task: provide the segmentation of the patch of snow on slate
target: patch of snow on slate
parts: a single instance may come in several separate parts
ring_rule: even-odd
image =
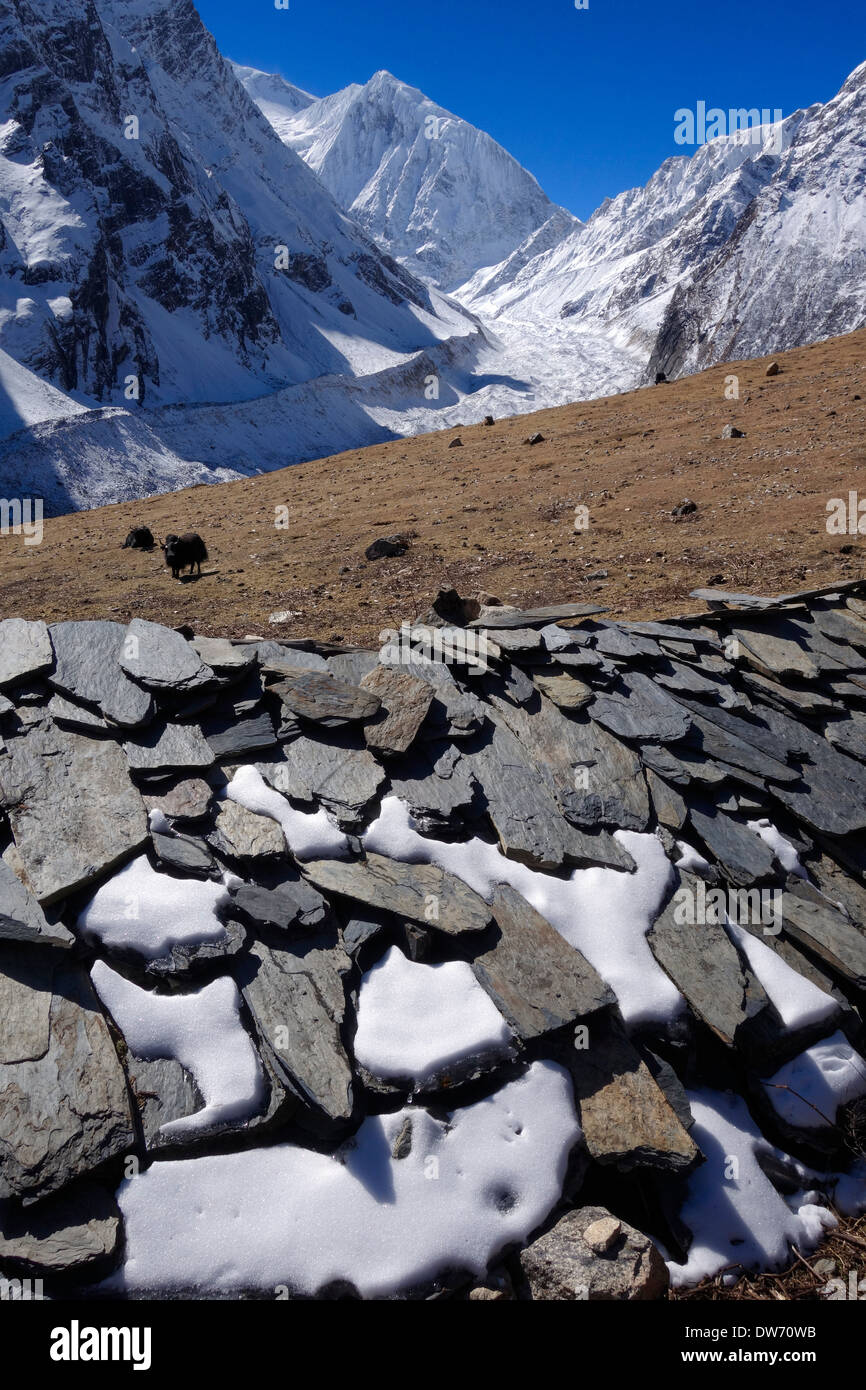
[[[449,871],[489,900],[497,883],[509,883],[584,956],[616,993],[622,1014],[629,1024],[669,1020],[684,1008],[683,998],[653,956],[645,937],[673,884],[674,871],[656,835],[618,830],[614,837],[631,854],[638,868],[633,874],[599,867],[574,870],[569,879],[540,872],[503,856],[497,846],[476,839],[461,843],[449,843],[417,834],[407,807],[398,797],[387,797],[382,800],[381,813],[361,837],[365,849],[407,862],[434,863]]]
[[[216,915],[216,908],[229,900],[223,883],[178,878],[154,871],[145,855],[141,855],[102,885],[78,917],[78,927],[88,939],[96,939],[108,948],[131,948],[147,959],[155,959],[168,953],[174,945],[219,941],[225,937],[225,928]]]
[[[509,1053],[513,1035],[502,1015],[476,980],[470,965],[460,960],[430,966],[412,962],[394,946],[363,977],[359,990],[354,1050],[357,1061],[371,1073],[382,1078],[411,1077],[420,1083],[456,1064],[475,1058]]]
[[[259,1113],[266,1099],[266,1085],[258,1055],[240,1020],[241,996],[233,980],[226,975],[191,993],[163,995],[139,988],[99,960],[90,971],[94,987],[122,1033],[131,1052],[147,1061],[159,1058],[175,1059],[192,1075],[205,1101],[204,1108],[192,1115],[177,1119],[160,1127],[163,1134],[196,1134],[218,1123],[241,1122]]]
[[[744,929],[728,920],[725,925],[729,935],[744,956],[786,1028],[798,1028],[821,1022],[837,1013],[840,1006],[835,999],[789,966],[772,948]]]
[[[831,1036],[810,1047],[786,1064],[767,1081],[763,1083],[775,1110],[787,1122],[800,1128],[816,1128],[834,1125],[839,1106],[866,1093],[866,1062],[855,1050],[840,1030]]]
[[[685,1264],[668,1261],[673,1286],[694,1285],[727,1269],[780,1269],[790,1261],[790,1246],[795,1244],[802,1254],[816,1249],[826,1231],[838,1223],[828,1208],[816,1204],[815,1193],[803,1189],[785,1200],[767,1177],[758,1161],[760,1157],[780,1159],[804,1185],[819,1176],[771,1146],[759,1133],[744,1101],[736,1095],[708,1090],[688,1094],[694,1124],[691,1134],[707,1160],[689,1176],[687,1194],[679,1215],[694,1237]]]
[[[324,809],[309,813],[298,810],[283,795],[267,785],[256,767],[248,765],[239,768],[226,790],[225,795],[251,812],[269,817],[279,823],[283,831],[287,846],[294,857],[302,861],[320,858],[345,858],[349,851],[347,836],[333,825]]]
[[[748,828],[754,831],[770,848],[783,869],[797,877],[808,880],[808,876],[802,864],[795,848],[772,824],[768,819],[762,819],[747,822]]]
[[[386,1297],[459,1267],[479,1277],[505,1245],[525,1242],[560,1199],[569,1152],[580,1135],[568,1073],[546,1060],[532,1065],[524,1076],[481,1101],[454,1112],[447,1124],[420,1107],[369,1117],[336,1157],[285,1144],[230,1154],[158,1163],[121,1185],[118,1192],[126,1233],[126,1263],[104,1287],[134,1291],[275,1289],[281,1286],[310,1295],[337,1280],[350,1282],[365,1298]],[[396,1140],[411,1122],[411,1148],[404,1158],[391,1156]]]

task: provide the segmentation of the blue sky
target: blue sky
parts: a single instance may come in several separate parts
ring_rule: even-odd
[[[685,152],[673,140],[675,110],[705,101],[707,106],[781,109],[784,113],[832,97],[851,70],[866,58],[866,6],[862,0],[788,0],[781,6],[762,0],[726,0],[726,4],[687,4],[680,0],[588,0],[589,8],[577,11],[572,0],[365,0],[290,0],[289,10],[278,10],[272,0],[196,0],[199,12],[227,57],[280,74],[316,95],[324,95],[385,68],[462,117],[490,132],[536,176],[550,196],[584,218],[606,197],[646,181],[666,156]]]

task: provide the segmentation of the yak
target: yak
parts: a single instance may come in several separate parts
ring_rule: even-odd
[[[145,526],[139,526],[131,530],[127,536],[122,548],[129,548],[141,550],[153,550],[155,547],[155,541],[151,530]]]
[[[173,579],[179,579],[182,570],[188,567],[191,575],[197,566],[197,572],[201,576],[201,563],[209,558],[207,549],[201,537],[196,533],[186,533],[181,536],[167,535],[163,547],[166,565],[170,567]]]

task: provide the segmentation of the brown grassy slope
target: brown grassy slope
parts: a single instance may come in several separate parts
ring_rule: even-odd
[[[460,430],[450,430],[346,453],[240,482],[192,490],[48,520],[42,546],[27,548],[17,536],[0,537],[0,616],[127,619],[137,614],[175,626],[185,621],[202,633],[241,636],[250,631],[366,642],[424,609],[437,588],[453,586],[466,595],[482,590],[521,605],[591,599],[626,617],[661,616],[700,608],[687,593],[712,581],[729,588],[771,592],[866,575],[866,538],[826,534],[826,499],[866,487],[866,329],[853,334],[779,355],[781,375],[766,378],[767,359],[726,364],[678,382]],[[212,557],[200,582],[173,583],[158,552],[150,556],[119,549],[132,525],[148,524],[157,536],[194,529],[204,534]],[[405,556],[368,564],[363,551],[372,539],[401,530],[415,533]],[[670,511],[687,497],[699,504],[695,516],[676,522]],[[590,529],[574,532],[574,508],[579,502],[589,507]],[[740,400],[725,399],[726,377],[739,376]],[[276,609],[298,615],[276,628],[267,622]],[[746,430],[745,439],[720,438],[727,422]],[[288,507],[288,528],[275,528],[276,508]],[[539,430],[546,442],[530,448],[522,441]],[[448,448],[459,433],[464,448]]]

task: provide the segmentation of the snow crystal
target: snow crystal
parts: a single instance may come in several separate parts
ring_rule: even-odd
[[[786,1028],[804,1027],[827,1019],[838,1011],[839,1005],[835,999],[789,966],[779,954],[751,933],[728,920],[725,925],[731,939],[740,949]]]
[[[804,1128],[815,1128],[835,1124],[838,1108],[848,1101],[866,1094],[866,1062],[853,1048],[843,1033],[838,1032],[810,1047],[786,1064],[764,1084],[776,1112],[792,1125]]]
[[[757,1129],[744,1101],[734,1094],[703,1090],[688,1095],[695,1122],[691,1134],[707,1160],[692,1173],[680,1217],[694,1237],[685,1264],[668,1261],[673,1286],[694,1285],[727,1269],[780,1269],[790,1261],[789,1246],[794,1245],[805,1254],[816,1248],[826,1230],[838,1224],[832,1213],[812,1200],[815,1194],[804,1189],[819,1176],[768,1144]],[[772,1158],[782,1162],[793,1176],[805,1186],[786,1201],[762,1170],[760,1159]]]
[[[496,884],[509,883],[586,958],[615,992],[624,1017],[629,1024],[669,1020],[685,1006],[681,995],[655,959],[645,938],[673,883],[674,871],[657,836],[618,830],[614,838],[632,855],[637,867],[633,874],[599,867],[574,870],[569,879],[547,874],[505,857],[496,846],[478,839],[452,844],[417,834],[406,806],[398,797],[385,797],[378,817],[361,837],[366,849],[404,861],[434,863],[456,875],[489,901]]]
[[[118,1194],[126,1235],[126,1265],[104,1287],[132,1291],[280,1289],[312,1294],[336,1280],[348,1281],[366,1298],[385,1297],[459,1267],[479,1277],[505,1245],[526,1242],[560,1198],[569,1152],[580,1135],[568,1074],[553,1062],[539,1062],[490,1097],[454,1112],[447,1123],[419,1107],[366,1118],[355,1136],[335,1157],[287,1144],[229,1154],[158,1163],[120,1185]],[[398,1136],[403,1157],[393,1157]]]
[[[250,811],[271,818],[280,824],[290,851],[298,860],[310,860],[318,858],[343,858],[349,853],[347,836],[334,826],[323,809],[310,813],[297,810],[283,795],[267,785],[258,770],[248,765],[239,768],[226,790],[225,795]]]
[[[266,1098],[266,1085],[257,1053],[240,1020],[241,997],[233,980],[226,975],[191,993],[163,995],[140,988],[98,960],[90,971],[94,987],[122,1033],[132,1053],[143,1059],[167,1058],[176,1060],[192,1075],[205,1101],[205,1107],[192,1115],[176,1119],[160,1127],[163,1134],[196,1134],[217,1123],[242,1122],[258,1113]]]
[[[501,1014],[477,981],[469,964],[460,960],[429,966],[412,962],[396,947],[392,947],[362,979],[358,997],[357,1026],[354,1048],[358,1063],[379,1077],[411,1077],[420,1083],[459,1063],[482,1056],[508,1054],[513,1035]]]
[[[88,939],[95,938],[107,947],[131,948],[147,959],[160,957],[179,944],[189,945],[224,939],[225,929],[216,914],[217,907],[229,900],[224,884],[175,877],[153,870],[146,855],[141,855],[115,875],[99,889],[79,916],[77,925]]]

